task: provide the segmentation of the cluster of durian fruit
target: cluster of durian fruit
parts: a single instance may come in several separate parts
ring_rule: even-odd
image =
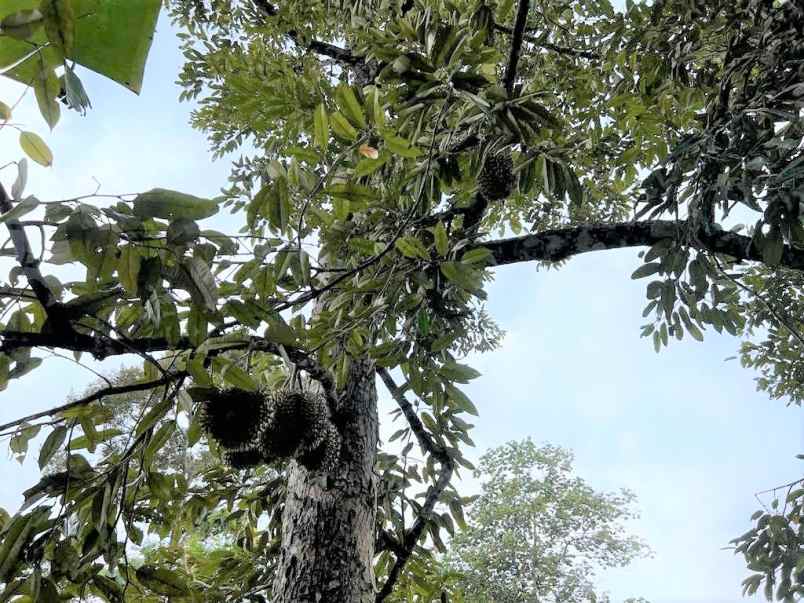
[[[511,195],[514,186],[513,161],[510,151],[502,151],[486,156],[477,179],[478,192],[488,201],[495,201],[504,199]]]
[[[326,400],[323,395],[291,389],[285,389],[251,392],[239,389],[222,389],[210,388],[201,402],[201,421],[208,434],[220,445],[225,462],[238,470],[274,461],[293,458],[310,470],[332,472],[340,459],[341,436],[330,418]]]

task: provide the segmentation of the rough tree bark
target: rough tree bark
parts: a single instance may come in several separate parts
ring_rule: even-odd
[[[375,596],[373,567],[377,486],[374,471],[378,442],[377,397],[373,362],[360,360],[352,363],[347,386],[334,419],[343,439],[339,467],[329,476],[311,472],[295,462],[290,466],[283,517],[281,553],[273,590],[273,603],[335,602],[340,603],[373,603]]]

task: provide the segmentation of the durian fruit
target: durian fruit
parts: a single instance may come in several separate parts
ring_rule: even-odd
[[[258,448],[246,448],[248,449],[238,450],[223,449],[222,453],[223,461],[235,469],[240,469],[251,468],[262,464],[265,460],[261,452]]]
[[[306,429],[303,408],[306,396],[303,392],[286,389],[272,392],[267,398],[270,411],[270,419],[267,426],[262,432],[260,439],[259,447],[266,459],[275,458],[285,458],[293,455],[303,440]]]
[[[336,467],[340,459],[342,439],[335,425],[331,422],[327,422],[324,436],[317,446],[306,448],[298,458],[299,462],[311,471],[315,471],[332,472]]]
[[[311,393],[306,393],[301,407],[303,423],[305,431],[305,445],[310,449],[318,447],[324,440],[327,434],[327,427],[330,422],[328,408],[326,399],[323,395]]]
[[[484,163],[477,180],[478,190],[481,195],[490,202],[507,198],[512,192],[514,183],[513,170],[513,162],[510,151],[503,151],[495,154],[490,154],[486,156]]]
[[[268,408],[264,395],[259,392],[250,392],[238,389],[215,389],[201,404],[201,422],[211,437],[217,441],[222,448],[231,451],[243,451],[256,448],[260,440],[261,433],[269,421]]]

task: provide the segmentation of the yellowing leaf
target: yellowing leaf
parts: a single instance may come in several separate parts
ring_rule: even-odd
[[[41,165],[49,167],[53,164],[53,156],[51,150],[40,136],[32,132],[25,131],[20,134],[19,142],[22,149],[26,154],[30,158]]]
[[[11,107],[4,103],[5,102],[0,101],[0,120],[7,121],[11,119],[12,115],[12,111]]]
[[[366,144],[364,144],[359,147],[358,152],[363,156],[369,159],[375,160],[379,158],[379,153],[377,149]]]

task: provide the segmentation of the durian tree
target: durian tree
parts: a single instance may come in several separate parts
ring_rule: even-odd
[[[0,292],[5,311],[0,338],[0,381],[25,377],[41,363],[40,348],[86,354],[100,360],[127,355],[142,361],[142,380],[125,387],[156,392],[119,455],[86,455],[69,447],[76,436],[99,444],[108,421],[97,400],[124,392],[112,387],[1,426],[17,455],[39,431],[46,435],[41,458],[66,450],[66,478],[55,484],[44,476],[18,514],[1,518],[0,577],[4,598],[132,597],[204,599],[210,577],[163,556],[135,569],[126,553],[147,532],[173,543],[222,509],[239,531],[239,554],[226,563],[224,600],[376,602],[385,601],[405,570],[463,522],[463,499],[451,483],[454,473],[472,466],[465,457],[475,407],[460,386],[479,375],[463,359],[498,345],[499,331],[483,306],[486,282],[509,263],[532,262],[558,267],[574,255],[623,247],[642,247],[644,261],[630,276],[647,279],[644,335],[659,350],[673,339],[701,339],[705,329],[758,336],[743,349],[745,362],[761,371],[760,387],[798,404],[802,399],[801,273],[804,268],[802,125],[804,10],[798,0],[667,0],[613,7],[609,0],[362,0],[351,2],[308,0],[174,0],[166,8],[182,31],[184,98],[198,101],[191,123],[207,133],[213,156],[238,155],[223,195],[211,200],[159,188],[131,196],[41,201],[26,195],[27,162],[0,191],[0,211],[18,261]],[[75,69],[92,68],[136,90],[158,1],[16,0],[0,6],[0,54],[15,79],[31,86],[48,124],[55,125],[62,102],[80,111],[89,105]],[[775,521],[744,547],[755,575],[745,585],[751,593],[763,583],[787,598],[803,589],[793,547],[781,547]],[[224,462],[189,479],[157,469],[160,450],[181,429],[192,445],[203,438]],[[378,439],[377,378],[398,405],[399,430],[382,448]],[[52,160],[42,137],[25,131],[19,145],[33,160],[46,165]],[[236,233],[212,230],[203,221],[227,211],[238,224]],[[61,283],[52,272],[61,264],[85,269],[85,277]],[[783,536],[794,542],[801,506],[794,505]],[[45,249],[35,249],[27,236],[33,228],[45,233]]]
[[[471,593],[473,603],[518,603],[524,601],[555,603],[606,600],[597,590],[594,580],[599,569],[627,566],[634,559],[650,555],[648,547],[628,532],[625,523],[635,516],[633,505],[636,497],[631,491],[597,492],[574,473],[572,452],[557,446],[538,446],[528,440],[512,441],[488,451],[481,456],[477,474],[482,481],[480,495],[468,508],[467,527],[450,541],[447,565],[463,577],[457,582],[464,593]]]

